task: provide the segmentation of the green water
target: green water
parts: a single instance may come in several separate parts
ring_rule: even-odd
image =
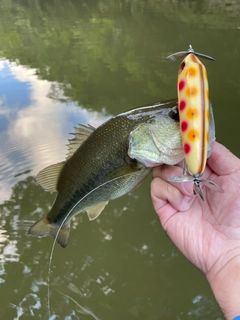
[[[37,239],[26,235],[28,228],[48,211],[55,196],[46,192],[36,183],[35,176],[43,167],[63,160],[67,149],[66,145],[74,126],[80,123],[97,126],[109,117],[134,107],[176,97],[177,63],[169,63],[164,58],[171,53],[187,49],[191,43],[195,50],[213,56],[216,62],[204,61],[209,77],[210,93],[215,115],[217,139],[240,157],[239,135],[240,97],[240,1],[199,1],[115,0],[90,1],[2,0],[0,4],[0,295],[0,319],[49,319],[47,293],[49,257],[53,242],[52,238]],[[149,194],[150,177],[139,188],[132,193],[110,203],[96,221],[90,222],[85,215],[77,216],[72,224],[69,245],[65,250],[56,245],[53,257],[50,279],[50,319],[153,320],[224,319],[205,279],[178,251],[165,234],[152,207]]]

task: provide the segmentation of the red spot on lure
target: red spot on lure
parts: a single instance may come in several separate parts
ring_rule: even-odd
[[[184,145],[184,153],[185,155],[189,154],[190,150],[191,150],[191,148],[190,144],[186,143]]]
[[[183,111],[185,109],[186,105],[186,101],[182,100],[181,102],[180,100],[179,107],[180,111]]]
[[[183,90],[183,89],[185,85],[185,81],[183,80],[182,79],[179,83],[179,86],[178,84],[179,91]]]
[[[183,132],[187,130],[188,124],[186,121],[183,121],[181,124],[181,131]]]

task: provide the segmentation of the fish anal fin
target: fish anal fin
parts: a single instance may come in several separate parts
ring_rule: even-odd
[[[36,178],[37,182],[47,191],[53,192],[57,191],[57,184],[60,173],[65,162],[61,162],[49,166],[45,168],[39,172]]]
[[[56,241],[64,248],[67,246],[70,231],[70,227],[69,223],[63,226],[59,232],[59,227],[56,225],[51,224],[46,218],[43,219],[38,221],[28,230],[28,234],[33,236],[42,237],[50,236],[54,238],[55,239],[57,235],[57,237]],[[57,234],[58,232],[58,237]]]
[[[100,203],[97,205],[93,207],[89,208],[86,210],[89,220],[91,221],[97,218],[101,213],[103,211],[105,207],[108,203],[108,201],[107,201]]]
[[[72,133],[73,136],[74,134],[74,138],[70,139],[69,140],[68,149],[68,153],[66,157],[66,159],[69,159],[81,145],[93,132],[95,129],[94,127],[90,125],[86,126],[81,124],[80,123],[78,127],[75,127],[75,133]]]

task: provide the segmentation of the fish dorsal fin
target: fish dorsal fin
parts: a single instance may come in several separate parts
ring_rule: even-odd
[[[57,191],[57,184],[60,173],[62,168],[65,163],[65,161],[59,163],[51,165],[45,168],[39,172],[36,178],[37,182],[47,191],[53,192]]]
[[[65,163],[65,162],[66,161],[51,165],[45,168],[38,173],[37,178],[37,182],[47,191],[53,192],[57,191],[57,184],[60,173],[62,168]],[[76,132],[73,134],[74,138],[69,140],[68,149],[68,153],[65,159],[69,159],[83,142],[84,141],[88,138],[95,129],[95,128],[90,125],[86,126],[80,124],[79,127],[75,128]]]
[[[90,221],[96,219],[101,213],[104,209],[105,207],[108,203],[108,201],[104,201],[106,202],[103,202],[97,205],[86,210],[88,217]]]
[[[80,123],[78,127],[75,127],[75,133],[70,133],[75,136],[73,137],[75,138],[69,139],[68,150],[68,152],[66,158],[67,159],[69,159],[75,152],[84,141],[92,134],[95,129],[94,127],[90,125],[86,126],[81,124]]]

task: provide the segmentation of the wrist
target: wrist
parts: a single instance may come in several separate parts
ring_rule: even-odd
[[[235,317],[240,316],[240,248],[236,248],[238,249],[233,250],[223,257],[218,260],[211,269],[206,276],[208,280],[216,299],[224,314],[227,320],[233,320]]]

